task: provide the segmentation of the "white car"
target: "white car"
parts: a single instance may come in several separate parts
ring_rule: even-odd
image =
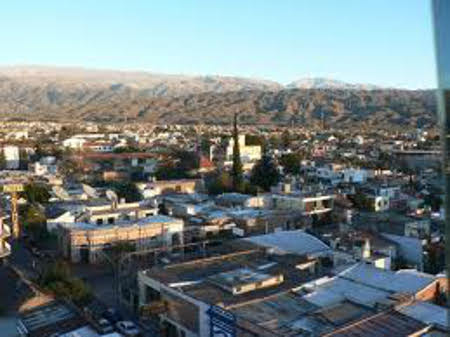
[[[118,331],[128,337],[135,337],[139,336],[141,332],[140,330],[133,322],[129,321],[120,321],[116,323],[116,327]]]

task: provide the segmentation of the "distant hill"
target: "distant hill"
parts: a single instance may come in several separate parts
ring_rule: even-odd
[[[369,84],[354,84],[341,81],[324,78],[305,78],[289,83],[285,88],[292,89],[331,89],[354,90],[379,90],[384,88]]]
[[[306,79],[297,81],[285,86],[272,81],[234,77],[169,75],[148,73],[32,66],[34,67],[0,67],[0,118],[75,120],[107,121],[138,120],[165,123],[229,123],[234,112],[241,112],[242,121],[250,124],[265,123],[307,125],[318,121],[323,117],[326,122],[345,126],[360,121],[381,125],[432,125],[435,121],[436,102],[433,91],[385,89],[370,85],[352,84],[326,79]]]

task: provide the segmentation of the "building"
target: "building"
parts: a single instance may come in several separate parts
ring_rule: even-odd
[[[260,145],[246,145],[246,139],[245,135],[239,135],[238,139],[239,145],[240,157],[242,162],[248,162],[257,161],[261,159],[261,154],[262,154]],[[230,138],[228,145],[226,148],[226,161],[232,161],[234,145],[234,138]]]
[[[181,193],[190,194],[203,191],[203,181],[199,179],[179,179],[177,180],[156,180],[151,182],[145,183],[137,184],[138,189],[139,189],[145,198],[149,198],[161,195],[176,193]]]
[[[23,337],[102,337],[125,337],[117,332],[113,332],[106,334],[98,332],[94,327],[89,324],[88,320],[84,317],[72,307],[67,304],[55,300],[51,300],[21,313],[17,322],[17,328],[18,336]]]
[[[270,195],[271,203],[271,207],[274,209],[281,209],[286,210],[288,209],[301,211],[305,215],[321,214],[331,212],[333,208],[334,199],[334,195],[328,194],[323,195],[319,193],[317,194],[313,193],[307,194],[293,192],[295,193],[272,194]]]
[[[139,299],[141,308],[157,314],[164,330],[165,336],[184,336],[188,337],[201,336],[210,336],[211,322],[215,320],[214,312],[219,312],[233,318],[236,336],[287,336],[273,332],[277,327],[257,323],[254,319],[259,319],[263,316],[270,320],[280,320],[284,317],[294,315],[316,307],[290,294],[291,290],[322,274],[321,259],[283,252],[275,252],[270,249],[248,241],[238,240],[224,245],[223,250],[229,252],[213,256],[141,271],[138,273]],[[255,308],[254,315],[246,315],[254,306],[258,306],[259,310]],[[272,313],[265,313],[262,308],[272,308]],[[270,301],[277,303],[272,305],[259,303]]]
[[[64,257],[69,258],[72,262],[91,263],[95,263],[101,261],[103,257],[103,252],[109,250],[115,243],[129,243],[139,250],[162,246],[178,245],[183,243],[183,230],[184,226],[183,221],[170,217],[158,215],[137,219],[116,221],[114,224],[95,224],[84,222],[75,223],[59,224],[58,231],[58,237],[59,247]]]
[[[345,301],[350,301],[371,308],[383,308],[391,306],[396,303],[395,298],[398,294],[407,294],[412,298],[416,298],[422,300],[431,300],[435,294],[436,285],[440,286],[440,280],[433,275],[422,273],[415,270],[406,270],[392,271],[378,268],[364,262],[360,262],[346,269],[335,276],[322,278],[306,284],[302,287],[298,289],[298,293],[304,294],[303,298],[309,302],[320,307],[327,307],[339,304]]]
[[[11,231],[10,227],[3,222],[3,218],[0,214],[0,265],[2,260],[10,255],[11,251],[11,247],[7,240],[11,235]]]
[[[240,158],[243,165],[244,171],[247,164],[253,163],[261,159],[262,154],[262,150],[260,145],[246,145],[246,135],[239,135],[238,139],[240,154]],[[217,144],[210,146],[210,150],[209,159],[212,163],[216,160],[223,160],[226,165],[230,165],[232,161],[234,146],[234,138],[230,137],[225,144]]]
[[[19,147],[15,146],[6,146],[4,147],[3,148],[3,152],[6,164],[6,168],[9,169],[18,169],[20,166],[20,151]]]
[[[307,256],[308,258],[329,257],[332,255],[332,251],[330,247],[314,236],[309,234],[302,230],[297,230],[293,231],[278,231],[273,233],[245,238],[244,240],[251,242],[259,246],[265,247],[284,254],[293,254],[303,256]]]

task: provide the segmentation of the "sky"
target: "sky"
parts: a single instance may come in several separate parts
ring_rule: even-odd
[[[0,65],[47,65],[126,70],[136,70],[193,75],[225,75],[269,79],[285,84],[300,78],[311,77],[324,77],[356,83],[368,83],[390,87],[427,88],[436,86],[430,2],[426,0],[144,0],[28,0],[2,1],[0,9]]]

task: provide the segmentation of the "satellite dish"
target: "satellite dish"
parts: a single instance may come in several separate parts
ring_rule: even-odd
[[[106,192],[106,196],[109,200],[113,202],[117,202],[118,201],[118,197],[116,193],[115,192],[111,190],[107,190]]]
[[[71,198],[67,191],[63,188],[60,186],[53,186],[52,190],[54,194],[55,194],[57,198],[67,201],[67,200],[71,200]]]
[[[83,191],[91,198],[98,198],[98,194],[96,190],[92,187],[86,184],[82,184]]]

